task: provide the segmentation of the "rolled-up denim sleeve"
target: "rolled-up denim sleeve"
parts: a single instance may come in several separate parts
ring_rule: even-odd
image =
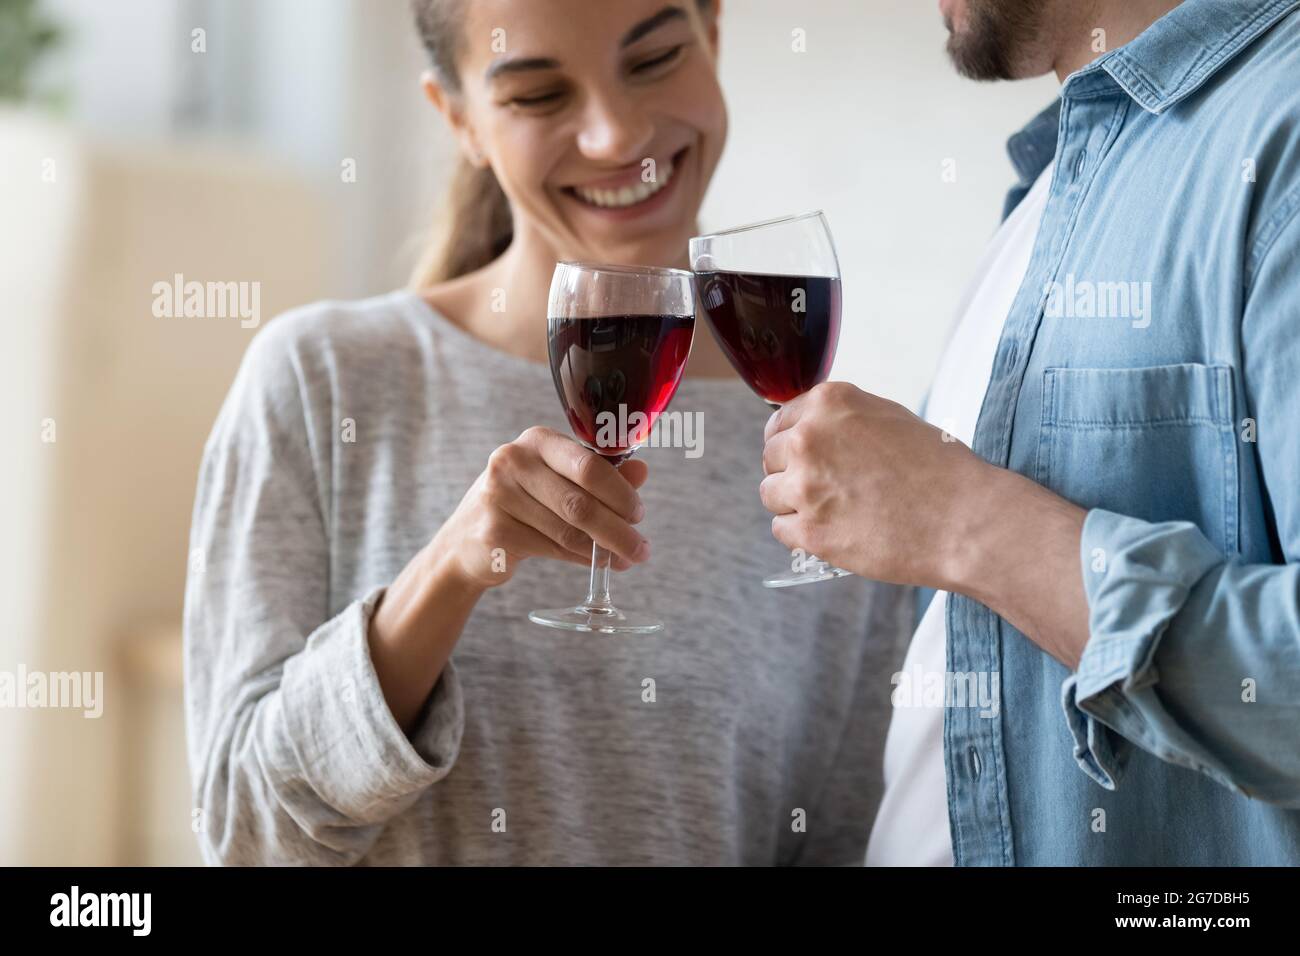
[[[1105,788],[1117,788],[1134,745],[1171,763],[1197,770],[1236,792],[1285,807],[1300,808],[1300,390],[1295,387],[1300,364],[1300,220],[1294,218],[1252,253],[1255,269],[1242,324],[1246,405],[1242,417],[1256,420],[1258,440],[1242,447],[1254,452],[1270,507],[1277,562],[1260,565],[1222,554],[1191,522],[1150,522],[1096,508],[1087,515],[1081,540],[1082,575],[1089,608],[1090,636],[1077,669],[1062,685],[1062,701],[1079,765]]]
[[[1089,605],[1091,635],[1077,669],[1063,684],[1063,703],[1080,767],[1105,787],[1117,788],[1134,744],[1166,761],[1200,771],[1236,792],[1284,806],[1300,805],[1300,566],[1247,565],[1226,561],[1194,524],[1183,522],[1151,523],[1098,509],[1088,513],[1081,541],[1084,583]]]

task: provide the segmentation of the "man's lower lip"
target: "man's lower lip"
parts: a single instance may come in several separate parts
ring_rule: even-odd
[[[581,207],[593,213],[614,219],[631,219],[655,211],[665,203],[667,198],[674,190],[683,172],[682,165],[689,152],[689,147],[682,150],[674,157],[673,176],[666,185],[649,198],[632,206],[612,207],[601,207],[587,202],[568,190],[564,190],[565,195]]]

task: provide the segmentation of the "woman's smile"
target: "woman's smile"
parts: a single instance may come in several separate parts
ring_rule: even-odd
[[[582,214],[604,220],[627,221],[649,215],[667,206],[678,192],[675,186],[684,169],[683,162],[691,148],[683,147],[667,158],[655,161],[654,173],[648,182],[645,177],[645,165],[639,164],[619,174],[579,184],[561,187],[560,191],[569,204],[581,210]]]

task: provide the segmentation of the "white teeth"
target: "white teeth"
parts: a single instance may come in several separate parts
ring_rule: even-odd
[[[623,208],[643,202],[665,187],[674,175],[674,166],[669,161],[661,170],[657,181],[639,183],[632,187],[624,187],[618,190],[598,189],[590,189],[582,187],[574,187],[574,192],[585,201],[603,208]]]

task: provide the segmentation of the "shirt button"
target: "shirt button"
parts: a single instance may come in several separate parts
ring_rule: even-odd
[[[1073,175],[1073,179],[1078,179],[1083,173],[1087,164],[1087,154],[1086,150],[1081,150],[1075,163]]]
[[[982,768],[982,764],[977,749],[973,746],[968,748],[968,757],[970,764],[972,773],[975,779],[979,779]]]

